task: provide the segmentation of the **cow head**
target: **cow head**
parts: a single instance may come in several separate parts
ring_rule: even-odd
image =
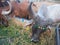
[[[39,28],[41,27],[39,26],[44,27],[47,29],[47,24],[46,26],[47,22],[47,8],[45,4],[44,4],[39,8],[37,13],[34,12],[32,7],[33,3],[34,2],[31,2],[28,9],[30,14],[30,15],[34,21],[34,23],[32,27],[32,35],[31,39],[32,37],[31,41],[36,42],[40,41],[39,40],[40,34],[46,30]]]
[[[9,5],[10,9],[11,10],[7,11],[3,9],[1,14],[4,15],[8,15],[12,10],[12,6],[10,2],[8,0],[7,2]]]
[[[47,28],[46,29],[46,25],[45,27],[41,27],[35,24],[33,24],[32,28],[32,32],[31,41],[36,43],[37,42],[41,39],[39,38],[41,35],[41,33],[45,32]]]

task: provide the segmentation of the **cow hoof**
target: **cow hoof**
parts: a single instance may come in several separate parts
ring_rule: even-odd
[[[31,43],[32,42],[36,43],[40,41],[37,39],[38,40],[31,39]]]

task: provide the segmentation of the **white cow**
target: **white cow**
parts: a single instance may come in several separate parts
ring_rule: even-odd
[[[34,4],[31,2],[30,5],[28,9],[31,17],[31,16],[35,23],[33,24],[33,26],[32,26],[32,37],[31,37],[31,41],[33,41],[33,42],[38,42],[39,41],[39,38],[41,33],[47,30],[41,29],[40,26],[44,27],[44,26],[48,25],[49,26],[50,24],[57,23],[57,22],[60,22],[60,4],[55,4],[55,5],[47,6],[48,5],[42,4],[42,6],[38,9],[38,12],[36,13],[33,11],[32,5]],[[49,25],[48,24],[49,24]],[[48,28],[49,28],[49,27]]]
[[[46,4],[42,4],[38,10],[38,12],[36,14],[33,10],[31,5],[29,9],[30,12],[28,12],[32,15],[30,16],[34,18],[32,19],[36,22],[34,23],[37,23],[42,26],[48,24],[57,23],[55,22],[60,22],[60,4],[56,4],[48,6]]]

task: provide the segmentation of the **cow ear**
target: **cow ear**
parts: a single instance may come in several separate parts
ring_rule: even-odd
[[[37,13],[40,17],[41,16],[45,17],[47,14],[47,10],[48,12],[47,7],[47,5],[46,4],[42,4],[39,8]]]

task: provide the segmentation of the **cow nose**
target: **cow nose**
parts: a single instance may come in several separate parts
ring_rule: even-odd
[[[32,37],[31,42],[37,43],[38,42],[40,41],[37,39],[33,39]]]

